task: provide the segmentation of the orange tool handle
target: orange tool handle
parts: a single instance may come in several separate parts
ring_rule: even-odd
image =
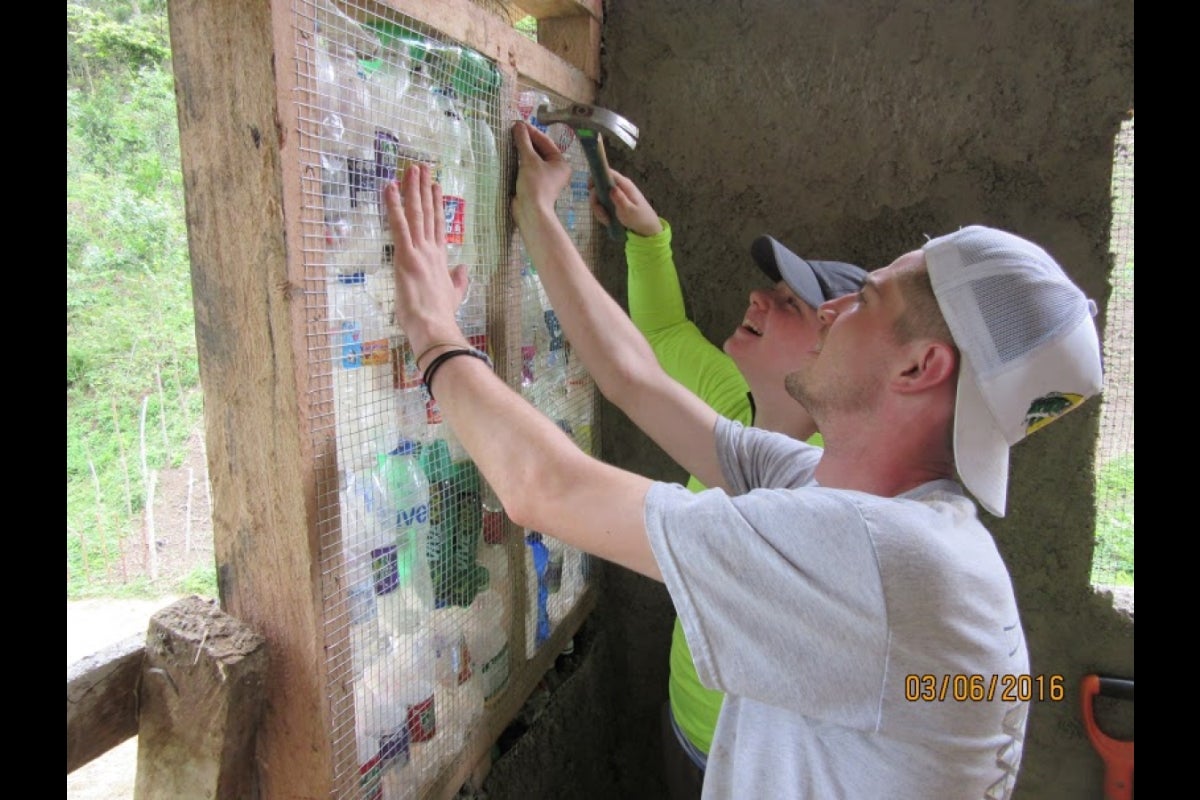
[[[1094,747],[1105,763],[1104,800],[1132,800],[1134,765],[1134,744],[1132,740],[1128,741],[1114,739],[1100,730],[1094,718],[1093,701],[1097,695],[1133,700],[1133,681],[1119,678],[1103,678],[1098,675],[1091,674],[1084,677],[1081,683],[1081,700],[1083,719],[1088,736]]]

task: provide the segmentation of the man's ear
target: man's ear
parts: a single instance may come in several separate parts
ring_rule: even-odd
[[[949,344],[931,339],[918,339],[906,346],[903,351],[904,359],[893,379],[893,388],[902,393],[923,391],[955,379],[957,374],[958,356],[957,350]]]

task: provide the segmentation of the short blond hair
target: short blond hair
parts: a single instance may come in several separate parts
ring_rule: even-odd
[[[898,342],[902,344],[921,338],[929,338],[954,346],[955,342],[935,296],[926,264],[923,258],[920,263],[900,273],[897,284],[905,301],[905,311],[896,321],[894,332]]]

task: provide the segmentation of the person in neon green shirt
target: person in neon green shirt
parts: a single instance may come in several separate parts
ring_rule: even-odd
[[[799,356],[815,340],[817,305],[860,289],[868,272],[850,263],[802,259],[770,236],[760,236],[750,247],[755,264],[775,283],[771,288],[752,291],[742,324],[717,348],[688,317],[671,249],[671,230],[630,179],[613,170],[615,213],[628,232],[626,244],[629,314],[636,327],[645,335],[663,369],[721,415],[755,427],[781,432],[820,446],[821,438],[809,414],[785,391],[784,376],[798,368]],[[668,704],[663,714],[667,781],[673,798],[699,798],[707,757],[724,695],[701,684],[679,618],[675,618],[669,662]],[[610,220],[592,190],[592,211],[605,226]],[[696,493],[706,487],[693,475],[686,486]]]

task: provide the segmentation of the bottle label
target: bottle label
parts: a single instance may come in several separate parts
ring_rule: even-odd
[[[534,381],[534,368],[536,353],[536,347],[533,345],[523,345],[520,347],[522,360],[522,383],[529,384]]]
[[[430,521],[430,509],[428,503],[420,503],[408,508],[403,508],[398,511],[398,515],[397,522],[400,528],[405,529],[418,525],[422,526],[427,525]]]
[[[397,570],[400,583],[406,586],[411,585],[413,580],[413,571],[418,559],[422,557],[420,545],[420,539],[427,534],[430,517],[430,510],[427,503],[420,503],[408,508],[400,508],[397,514],[398,536],[398,547]]]
[[[351,208],[356,208],[364,204],[374,203],[377,199],[375,165],[369,161],[351,158],[348,161],[349,192]]]
[[[391,348],[391,354],[393,365],[393,388],[401,390],[415,388],[421,384],[421,375],[416,365],[415,356],[407,339],[403,339],[396,347]]]
[[[497,698],[508,683],[510,668],[510,661],[507,640],[501,649],[484,664],[481,669],[481,679],[485,705],[489,704]]]
[[[450,686],[461,686],[471,679],[474,673],[470,654],[464,634],[459,633],[438,637],[437,643],[437,658],[440,664],[439,679],[443,684]]]
[[[442,414],[436,401],[432,396],[427,396],[426,401],[426,422],[430,425],[440,424],[443,420]]]
[[[445,237],[447,245],[460,245],[464,243],[465,235],[465,200],[461,197],[447,195],[443,197],[443,208],[445,219]]]
[[[499,545],[504,543],[504,512],[501,510],[491,510],[484,507],[483,514],[483,538],[486,543],[490,545]]]
[[[391,363],[390,348],[388,338],[382,338],[366,342],[362,342],[361,347],[361,364],[365,366],[372,366],[387,365]]]
[[[374,587],[376,595],[385,595],[398,589],[399,581],[397,563],[397,548],[395,544],[371,550],[372,570],[374,577]]]
[[[380,748],[378,757],[381,763],[396,767],[402,767],[410,762],[410,733],[406,724],[402,724],[383,734],[380,738]]]
[[[589,197],[589,172],[586,170],[576,170],[572,172],[570,180],[570,188],[573,201],[588,201]]]
[[[424,742],[432,739],[436,731],[435,697],[431,693],[429,697],[415,704],[408,705],[406,719],[411,742]]]
[[[557,317],[556,312],[552,309],[546,309],[544,312],[544,317],[549,335],[549,349],[553,352],[563,350],[565,340],[561,325]]]
[[[357,322],[346,320],[341,323],[340,329],[341,366],[350,369],[361,366],[363,350],[361,336],[361,327]]]
[[[471,347],[484,353],[491,357],[490,346],[486,332],[467,335],[468,343]]]
[[[363,797],[369,800],[382,800],[382,779],[384,767],[381,763],[381,757],[377,754],[360,766],[359,773],[359,785],[363,792]]]
[[[422,159],[419,155],[404,147],[392,133],[384,130],[377,130],[374,143],[375,161],[375,175],[377,180],[383,182],[390,182],[400,179],[411,164],[430,163],[427,159]]]

